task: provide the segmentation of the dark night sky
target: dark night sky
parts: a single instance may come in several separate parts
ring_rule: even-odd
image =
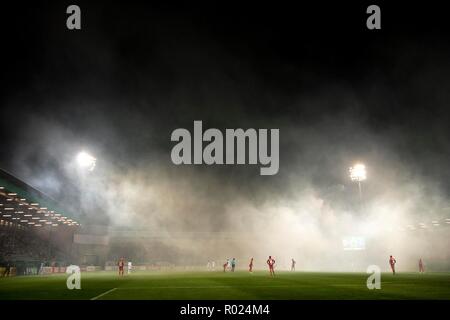
[[[318,163],[327,169],[336,159],[331,156],[338,148],[349,155],[338,164],[345,166],[345,161],[387,151],[399,163],[405,164],[412,175],[432,180],[448,195],[450,176],[449,116],[450,74],[450,49],[444,9],[436,5],[423,6],[380,4],[382,11],[382,30],[368,31],[365,26],[367,3],[300,5],[265,3],[244,6],[239,2],[222,2],[218,4],[146,5],[142,2],[110,5],[106,2],[78,1],[82,11],[82,31],[70,31],[65,28],[65,9],[69,2],[41,3],[36,1],[28,5],[2,5],[2,86],[0,120],[2,142],[0,166],[28,180],[40,169],[58,175],[58,158],[47,151],[48,135],[58,135],[60,128],[76,144],[96,150],[105,158],[114,160],[116,166],[131,167],[143,162],[165,159],[170,167],[170,133],[179,126],[192,130],[193,120],[203,120],[205,126],[220,128],[280,128],[280,173],[269,183],[280,186],[300,162],[302,170],[309,170],[312,183],[319,187],[341,183],[332,170],[317,170]],[[247,170],[242,176],[258,183],[263,180],[255,172]],[[314,144],[319,135],[320,151],[309,151],[308,136]],[[291,142],[298,128],[304,138],[297,143]],[[206,169],[228,174],[235,169]],[[237,174],[232,183],[244,184]]]

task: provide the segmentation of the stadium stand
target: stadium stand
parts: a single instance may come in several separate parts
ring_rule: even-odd
[[[68,216],[53,199],[7,172],[0,169],[0,276],[35,274],[42,272],[42,268],[46,266],[55,268],[66,264],[72,259],[71,254],[73,234],[79,223]]]

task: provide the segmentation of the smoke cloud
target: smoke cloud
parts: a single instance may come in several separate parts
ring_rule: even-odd
[[[376,47],[349,66],[356,70],[363,64],[365,72],[354,71],[347,77],[326,57],[311,58],[307,54],[296,62],[254,53],[260,48],[236,49],[226,41],[183,19],[175,27],[172,20],[159,19],[143,27],[123,32],[124,21],[120,20],[109,30],[88,28],[83,41],[77,37],[60,38],[59,32],[49,34],[50,39],[62,45],[43,52],[34,77],[6,98],[1,122],[14,110],[20,110],[21,129],[10,133],[10,156],[3,166],[58,200],[85,225],[106,225],[112,233],[126,230],[132,234],[132,245],[141,248],[129,254],[131,259],[165,260],[174,263],[206,264],[207,260],[223,261],[235,256],[243,268],[253,256],[257,267],[263,267],[268,255],[274,256],[280,268],[287,268],[293,257],[299,270],[364,270],[373,263],[386,270],[389,254],[397,258],[399,270],[415,270],[420,257],[435,270],[448,270],[450,263],[448,228],[449,208],[449,126],[442,118],[449,96],[447,48],[430,41],[428,46],[388,39],[386,46]],[[204,128],[252,128],[279,129],[280,149],[280,169],[275,176],[259,176],[259,165],[174,165],[170,158],[172,131],[178,128],[193,130],[193,120],[202,120]],[[348,167],[362,161],[367,167],[367,180],[363,182],[361,199],[357,184],[349,180]],[[89,173],[76,166],[76,154],[83,150],[98,158],[95,170]],[[365,251],[345,251],[341,240],[351,236],[365,238]],[[381,71],[370,64],[374,55],[385,68]],[[388,54],[380,48],[390,47]],[[309,39],[307,44],[318,44]]]

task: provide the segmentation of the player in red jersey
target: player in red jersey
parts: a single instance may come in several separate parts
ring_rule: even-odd
[[[275,259],[273,259],[270,255],[267,261],[267,263],[269,267],[269,271],[271,276],[274,276],[275,274],[274,269]]]
[[[118,263],[119,271],[119,276],[123,276],[124,274],[124,267],[125,261],[124,263],[124,258],[122,258],[124,257],[120,258]]]
[[[253,256],[250,261],[249,268],[249,272],[252,273],[253,265]]]
[[[424,267],[424,265],[422,260],[420,257],[419,262],[419,271],[420,273],[424,273],[425,272]]]
[[[391,267],[393,274],[394,275],[396,274],[395,269],[396,260],[391,254],[389,261],[389,263]]]

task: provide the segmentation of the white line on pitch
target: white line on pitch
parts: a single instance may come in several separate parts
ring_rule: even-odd
[[[160,286],[154,287],[125,287],[121,288],[121,290],[140,289],[213,289],[218,288],[216,289],[225,288],[235,289],[244,288],[285,288],[289,287],[294,288],[294,287],[298,287],[300,286],[286,285],[272,285],[268,286],[164,286],[158,287]],[[305,285],[308,286],[309,288],[309,285]]]
[[[90,299],[91,300],[96,300],[101,297],[114,291],[118,289],[116,288],[112,288],[114,289],[111,289],[97,296]]]

